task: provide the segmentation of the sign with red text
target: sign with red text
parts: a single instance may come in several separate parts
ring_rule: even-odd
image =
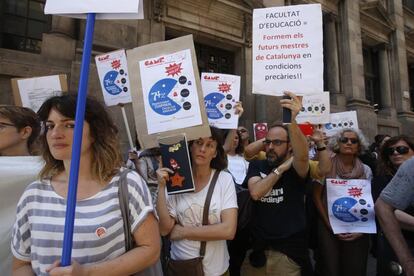
[[[334,234],[347,233],[376,233],[376,226],[375,219],[374,204],[371,192],[371,181],[366,179],[326,179],[327,195],[329,219]]]
[[[199,100],[195,83],[195,77],[190,50],[188,49],[166,55],[158,56],[148,59],[139,62],[141,74],[142,89],[144,97],[144,104],[148,129],[149,134],[157,133],[170,130],[184,128],[203,124],[202,123],[201,113],[198,104]]]
[[[76,18],[86,18],[86,13],[96,13],[96,19],[144,19],[143,4],[143,0],[119,0],[115,1],[111,0],[47,0],[44,11],[45,14],[51,14],[71,17]]]
[[[259,9],[255,9],[253,13],[253,54],[252,58],[253,66],[253,73],[252,86],[253,93],[277,96],[282,96],[284,91],[291,91],[298,95],[314,94],[323,91],[323,44],[322,13],[320,4],[307,4],[305,5],[297,5]]]
[[[210,125],[222,129],[237,129],[239,116],[235,114],[235,104],[239,101],[240,93],[240,76],[226,74],[208,73],[202,73],[201,78],[201,83],[204,97],[204,101],[208,119]]]
[[[124,49],[112,52],[101,55],[95,57],[95,60],[100,81],[102,91],[105,103],[107,106],[111,106],[116,105],[120,103],[126,104],[131,102],[131,98],[129,81],[125,51]]]
[[[330,101],[329,92],[322,92],[322,93],[303,96],[302,101],[302,107],[301,111],[297,114],[296,121],[300,124],[306,123],[317,124],[324,124],[330,122]]]

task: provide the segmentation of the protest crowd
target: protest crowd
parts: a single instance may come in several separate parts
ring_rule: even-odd
[[[264,77],[256,88],[269,96],[279,96],[280,116],[250,125],[238,124],[248,102],[240,102],[240,76],[199,72],[190,57],[194,55],[193,41],[188,36],[156,45],[166,49],[170,46],[174,50],[161,52],[151,45],[127,51],[128,59],[140,60],[127,67],[125,50],[116,53],[122,87],[118,87],[103,65],[113,53],[96,58],[104,100],[86,95],[84,120],[77,119],[81,94],[66,91],[45,97],[36,109],[14,105],[0,105],[0,172],[4,174],[0,189],[10,199],[0,202],[0,275],[65,275],[218,276],[261,275],[286,276],[365,276],[370,258],[376,260],[375,275],[382,276],[402,275],[414,276],[414,137],[379,133],[369,142],[363,128],[359,128],[355,111],[332,114],[329,118],[321,115],[329,106],[329,93],[307,94],[306,88],[297,92],[303,73],[280,74],[272,69],[302,69],[265,64],[266,75],[253,74],[254,78]],[[123,98],[118,103],[117,98],[129,94],[131,88],[136,89],[126,103],[132,103],[135,122],[135,139],[132,139],[126,115],[124,121],[130,144],[127,152],[121,151],[120,134],[124,126],[118,125],[107,107],[116,104],[125,112]],[[299,11],[275,11],[261,18],[272,20],[285,17],[284,22],[262,21],[258,29],[300,27]],[[75,206],[72,237],[68,246],[64,238],[67,233],[70,181],[73,175],[76,171]],[[268,81],[284,81],[293,87],[272,95],[263,84]],[[261,60],[271,60],[286,54],[277,52],[279,46],[258,45],[260,51],[275,50],[273,56],[263,55]],[[320,111],[304,119],[308,103],[316,101]],[[63,266],[61,257],[65,249],[70,251],[71,263]],[[280,48],[311,48],[308,44],[287,44]],[[262,38],[271,41],[289,37],[270,34]],[[80,145],[76,143],[76,126],[82,126]],[[131,79],[132,87],[127,86],[127,74]],[[77,152],[80,160],[73,160]]]

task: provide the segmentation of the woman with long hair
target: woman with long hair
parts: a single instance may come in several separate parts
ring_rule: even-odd
[[[195,192],[167,196],[165,185],[171,171],[166,168],[160,168],[157,172],[159,176],[159,191],[157,205],[161,235],[169,235],[171,242],[171,248],[170,252],[172,260],[187,260],[199,257],[201,241],[206,241],[205,255],[202,261],[204,275],[223,275],[228,270],[229,262],[229,255],[227,251],[226,240],[232,240],[236,231],[237,217],[237,202],[234,183],[231,175],[223,170],[227,167],[227,160],[222,146],[223,139],[219,130],[211,127],[211,136],[200,138],[189,143],[190,154],[195,188]],[[214,175],[217,170],[219,174],[212,196],[208,216],[208,225],[202,225],[203,210],[206,197]]]
[[[65,215],[74,128],[75,124],[76,94],[51,97],[43,103],[38,113],[45,129],[41,137],[42,155],[45,163],[40,173],[40,179],[29,185],[18,202],[16,222],[13,229],[11,248],[14,256],[13,267],[13,275],[128,275],[142,270],[156,262],[159,257],[160,245],[159,232],[149,191],[140,176],[134,172],[129,172],[126,176],[132,236],[137,247],[127,252],[125,248],[125,238],[118,194],[122,161],[118,145],[117,128],[103,106],[95,100],[88,98],[86,102],[85,120],[83,130],[77,193],[77,205],[74,226],[72,256],[73,260],[71,266],[59,267],[59,261],[62,251],[62,243],[65,221]]]
[[[378,175],[373,178],[372,185],[372,191],[374,202],[378,198],[381,192],[391,180],[396,173],[401,164],[414,156],[414,142],[409,136],[402,135],[392,137],[385,141],[379,151]],[[391,266],[392,261],[397,262],[397,259],[382,230],[379,223],[377,223],[378,229],[374,246],[377,259],[377,275],[380,276],[392,275]],[[414,214],[414,208],[409,209],[404,211],[396,210],[397,219],[401,219],[400,223],[404,224],[404,217],[407,216],[406,212],[412,215]],[[414,247],[414,234],[409,231],[402,231],[405,237],[410,246]]]
[[[366,268],[369,244],[369,238],[367,234],[359,233],[349,233],[333,234],[328,217],[326,187],[323,185],[314,185],[314,200],[319,212],[318,229],[318,245],[320,256],[320,271],[322,275],[336,276],[343,275],[348,275],[359,276],[366,275]],[[326,178],[353,179],[372,179],[372,173],[370,168],[366,165],[362,163],[358,156],[368,145],[365,138],[359,130],[351,129],[343,129],[330,138],[328,146],[335,153],[331,159],[332,165],[331,171],[326,176]]]

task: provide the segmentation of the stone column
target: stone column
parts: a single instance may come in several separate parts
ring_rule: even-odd
[[[381,98],[381,108],[386,110],[391,108],[390,107],[392,106],[391,93],[390,70],[389,66],[388,49],[387,45],[382,45],[379,49],[379,69],[380,73],[379,74]]]
[[[325,52],[328,71],[327,78],[328,76],[328,89],[330,93],[339,93],[340,91],[339,67],[338,50],[337,35],[336,24],[337,18],[333,15],[330,14],[325,16],[327,18],[324,22],[325,40],[326,50]]]

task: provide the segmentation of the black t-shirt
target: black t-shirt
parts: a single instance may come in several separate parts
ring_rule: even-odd
[[[269,241],[287,238],[298,232],[305,231],[306,222],[305,217],[305,202],[304,202],[306,178],[300,177],[292,166],[288,171],[284,172],[281,178],[273,187],[269,194],[254,202],[254,213],[252,225],[254,235],[257,240]],[[246,179],[257,176],[264,178],[275,168],[269,167],[267,160],[255,160],[250,163]]]

